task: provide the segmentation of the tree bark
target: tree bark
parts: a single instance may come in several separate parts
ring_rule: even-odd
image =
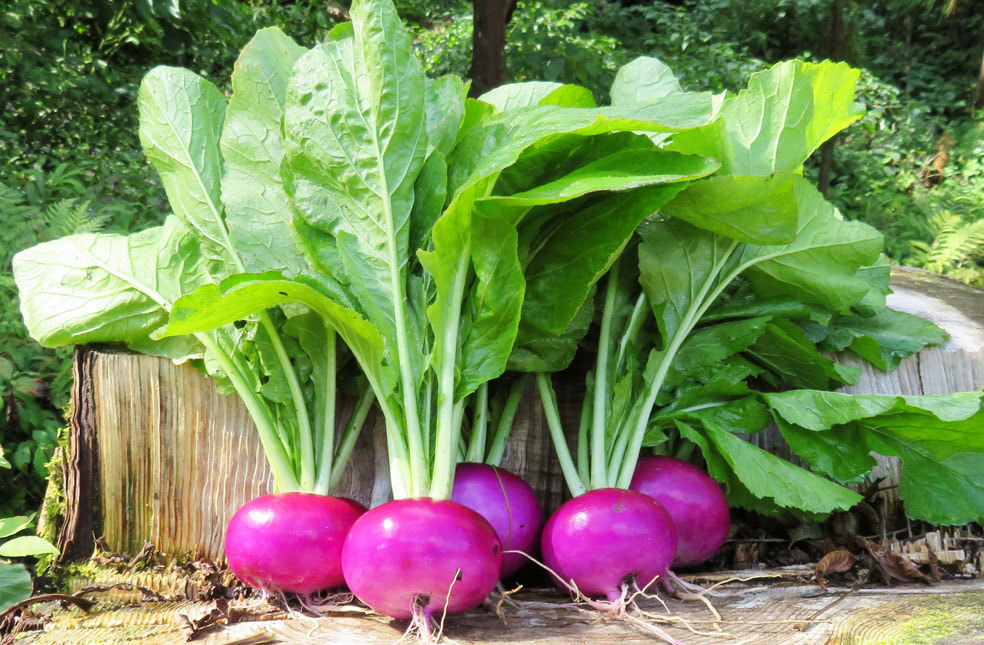
[[[847,46],[846,30],[844,18],[844,0],[833,0],[831,7],[831,16],[829,46],[829,58],[834,61],[839,61],[845,58]],[[818,190],[826,196],[829,186],[833,167],[833,154],[835,142],[835,137],[822,144],[818,180]]]
[[[473,0],[473,49],[471,69],[471,96],[477,96],[502,84],[505,80],[505,42],[506,28],[516,7],[517,0]]]
[[[984,58],[983,56],[980,70],[972,102],[972,109],[977,110],[984,109]]]

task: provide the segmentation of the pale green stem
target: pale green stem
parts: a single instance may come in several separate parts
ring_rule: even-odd
[[[455,390],[456,356],[461,308],[470,259],[470,241],[461,249],[450,292],[446,301],[449,306],[449,312],[444,324],[443,337],[434,341],[443,344],[444,350],[440,366],[437,394],[438,403],[437,432],[435,441],[433,478],[431,482],[430,497],[437,500],[448,499],[451,493],[456,460],[454,450],[456,437],[460,436],[460,418],[457,423],[455,408],[459,406],[463,409],[464,402],[455,402]]]
[[[598,343],[595,374],[595,381],[590,453],[590,485],[594,489],[607,487],[606,448],[606,415],[609,396],[607,379],[608,375],[608,361],[611,342],[612,322],[614,314],[618,275],[620,262],[616,260],[610,269]]]
[[[618,355],[614,372],[617,377],[621,373],[625,365],[629,344],[636,339],[645,319],[645,315],[649,309],[645,293],[641,292],[638,296],[625,331],[620,340]]]
[[[334,466],[324,491],[316,491],[322,494],[330,494],[338,484],[356,445],[375,397],[371,388],[367,386],[361,394],[343,432],[341,439],[334,461]]]
[[[510,432],[520,403],[530,377],[527,372],[512,381],[506,402],[498,421],[495,434],[485,462],[490,465],[497,466],[501,464]]]
[[[211,333],[199,333],[194,335],[215,358],[231,382],[254,422],[264,451],[274,475],[277,490],[281,492],[294,492],[302,489],[280,442],[277,430],[269,414],[269,410],[243,376],[228,355],[221,349]]]
[[[708,295],[721,270],[739,243],[733,240],[723,258],[715,262],[715,267],[709,274],[696,297],[695,297],[665,351],[656,374],[648,385],[648,391],[642,408],[634,427],[616,485],[620,488],[628,488],[632,478],[641,449],[647,425],[654,405],[673,360],[680,347],[699,320],[699,316],[724,289],[732,278],[720,283],[709,300]]]
[[[560,419],[555,396],[550,379],[550,374],[540,372],[535,375],[548,426],[558,459],[567,484],[572,496],[577,497],[587,492],[587,488],[579,476],[571,456],[563,430]]]
[[[487,438],[488,414],[488,381],[480,385],[473,399],[473,408],[471,436],[464,461],[475,463],[481,463],[484,458]]]
[[[583,400],[578,432],[577,456],[578,458],[578,472],[582,481],[589,481],[590,477],[589,440],[589,431],[592,412],[591,398],[586,396]]]
[[[328,326],[325,345],[326,379],[326,389],[324,401],[324,414],[322,424],[317,469],[317,476],[315,491],[321,494],[328,494],[330,487],[329,483],[335,469],[341,471],[345,465],[338,466],[334,465],[335,449],[335,437],[337,385],[337,338],[333,329]]]
[[[315,461],[315,451],[312,428],[305,398],[295,370],[276,329],[267,312],[263,311],[259,315],[260,321],[266,330],[284,374],[290,391],[293,404],[296,410],[301,472],[300,484],[303,490],[308,491],[313,490],[316,478]]]

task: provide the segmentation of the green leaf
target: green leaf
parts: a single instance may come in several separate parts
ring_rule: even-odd
[[[744,175],[722,175],[689,184],[683,191],[663,207],[662,212],[682,219],[696,226],[739,241],[757,244],[776,244],[792,242],[797,231],[798,213],[793,188],[793,174],[779,173],[763,177]]]
[[[5,557],[9,558],[35,556],[49,554],[58,555],[60,552],[56,547],[46,540],[38,536],[29,535],[14,538],[0,545],[0,557]]]
[[[31,576],[23,564],[8,564],[0,563],[0,613],[14,604],[30,597],[33,589]]]
[[[592,287],[584,303],[566,330],[560,335],[548,335],[539,330],[525,326],[521,321],[515,345],[507,366],[509,370],[524,372],[555,372],[566,368],[574,358],[578,343],[587,333],[591,323],[594,308],[593,297],[596,289]]]
[[[712,424],[705,423],[704,429],[711,443],[734,472],[736,477],[755,497],[772,499],[779,506],[815,513],[828,513],[832,511],[849,509],[861,500],[862,496],[769,453]]]
[[[763,395],[774,411],[787,421],[811,430],[824,430],[854,421],[874,418],[891,411],[919,411],[931,414],[943,422],[965,421],[979,412],[984,391],[962,392],[938,395],[908,396],[857,394],[811,390],[795,390]]]
[[[781,245],[746,245],[741,252],[739,268],[760,295],[771,297],[786,295],[836,311],[843,311],[861,300],[869,290],[869,284],[855,277],[859,268],[876,262],[881,254],[884,237],[874,229],[864,223],[843,220],[834,207],[823,199],[819,191],[803,178],[798,177],[793,181],[800,215],[795,241]]]
[[[817,64],[789,60],[751,77],[747,89],[724,102],[719,119],[707,126],[675,135],[669,149],[714,158],[722,162],[722,173],[766,176],[775,172],[796,171],[821,144],[862,116],[863,110],[853,102],[856,84],[861,72],[843,63],[824,62]]]
[[[829,327],[829,332],[822,345],[825,351],[839,351],[847,347],[860,356],[882,370],[891,370],[897,368],[902,359],[916,353],[928,345],[939,345],[946,341],[948,335],[933,323],[921,317],[888,309],[884,309],[873,316],[866,317],[851,315],[835,317]]]
[[[81,234],[52,241],[23,250],[13,258],[13,270],[21,296],[21,308],[29,333],[43,345],[53,347],[90,342],[116,342],[143,339],[166,323],[168,308],[184,292],[211,280],[210,276],[221,271],[221,266],[203,255],[199,240],[173,215],[161,226],[127,236],[108,234]],[[186,350],[200,356],[202,347],[189,344]]]
[[[591,136],[620,132],[671,132],[700,125],[709,122],[713,115],[711,96],[707,94],[681,94],[657,103],[642,103],[625,106],[594,108],[570,108],[547,105],[507,111],[486,117],[462,137],[449,160],[449,185],[454,194],[464,190],[512,165],[523,152],[535,145],[542,145],[558,137],[569,135]]]
[[[468,89],[468,85],[456,76],[443,76],[436,79],[425,78],[425,96],[426,130],[429,143],[445,156],[449,154],[456,141],[465,117],[465,100]]]
[[[488,104],[494,106],[497,112],[502,112],[514,109],[539,105],[541,101],[557,89],[564,87],[562,83],[543,81],[529,81],[501,85],[479,96],[478,100]]]
[[[456,387],[456,398],[460,399],[474,391],[481,384],[502,374],[516,339],[525,289],[525,282],[518,256],[516,229],[509,223],[475,214],[472,218],[471,256],[475,274],[475,280],[468,298],[468,328],[463,342],[459,381]]]
[[[682,436],[696,444],[701,450],[707,464],[709,474],[726,486],[729,504],[762,513],[775,515],[783,508],[815,514],[827,514],[833,510],[850,508],[863,499],[860,495],[779,458],[727,432],[709,425],[698,428],[677,420],[676,425]]]
[[[6,459],[4,455],[3,448],[4,447],[0,446],[0,468],[5,468],[10,469],[11,467],[10,463]]]
[[[713,274],[720,270],[721,263],[726,260],[731,240],[697,228],[678,219],[666,219],[661,221],[649,221],[639,229],[643,239],[639,247],[640,281],[655,315],[664,344],[668,344],[670,338],[677,333],[688,310],[699,297],[704,284]]]
[[[657,210],[679,190],[680,185],[667,185],[611,195],[578,210],[550,231],[548,243],[530,259],[526,269],[527,290],[523,310],[523,324],[551,335],[559,335],[566,330],[586,299],[592,287],[608,270],[621,253],[641,221]]]
[[[673,74],[669,67],[656,58],[650,57],[639,57],[619,69],[610,91],[612,105],[622,105],[645,101],[652,101],[664,98],[670,95],[684,92],[679,82]]]
[[[227,229],[222,217],[220,196],[223,167],[219,143],[227,105],[221,91],[208,81],[184,68],[158,67],[151,70],[141,82],[138,99],[140,115],[139,137],[145,153],[160,175],[173,212],[189,227],[197,231],[201,238],[202,252],[218,259],[229,259],[230,247]]]
[[[683,341],[670,369],[678,376],[667,383],[678,382],[684,376],[704,367],[719,365],[732,356],[746,350],[766,332],[770,317],[760,317],[715,324],[695,330]]]
[[[757,363],[765,367],[777,376],[779,382],[795,387],[812,388],[827,388],[833,386],[855,384],[860,375],[860,369],[852,367],[840,365],[819,353],[814,345],[797,325],[784,319],[776,319],[767,326],[766,332],[747,350],[747,354]]]
[[[834,476],[846,477],[864,461],[860,454],[874,451],[887,456],[899,456],[903,465],[899,493],[911,517],[939,524],[962,524],[984,518],[984,489],[980,479],[984,462],[984,411],[980,410],[984,391],[924,396],[849,395],[829,392],[797,391],[764,395],[777,415],[784,434],[790,431],[791,447]]]
[[[394,361],[405,362],[404,352],[420,353],[420,343],[410,339],[404,321],[411,208],[414,200],[414,183],[424,161],[426,145],[423,74],[401,22],[390,4],[371,8],[359,3],[353,9],[354,38],[324,42],[297,60],[288,88],[284,126],[286,145],[285,161],[293,178],[288,190],[300,219],[310,227],[334,235],[351,287],[367,315],[390,345]],[[327,207],[338,215],[328,226],[318,220]],[[419,369],[423,359],[414,358],[414,369]]]
[[[813,470],[830,476],[844,483],[860,483],[877,462],[871,455],[862,428],[854,423],[839,429],[835,432],[810,430],[788,422],[782,417],[776,416],[775,422],[794,453]]]
[[[293,64],[306,51],[277,28],[259,30],[241,52],[232,75],[233,94],[228,106],[220,141],[221,151],[224,161],[224,174],[221,181],[221,194],[230,236],[248,271],[257,272],[286,269],[293,275],[306,268],[303,256],[294,241],[290,224],[291,214],[280,171],[284,150],[282,123],[287,83]]]
[[[492,196],[479,200],[478,207],[484,212],[516,222],[530,209],[536,206],[564,202],[593,193],[623,191],[653,185],[686,181],[711,174],[718,168],[715,162],[697,157],[686,157],[651,147],[647,149],[620,150],[589,163],[556,179],[518,193]]]
[[[31,525],[33,518],[28,516],[14,516],[16,517],[0,518],[0,538],[8,537],[17,533],[27,528]]]
[[[319,282],[301,277],[287,281],[277,274],[245,274],[230,277],[220,285],[204,285],[175,303],[164,336],[188,334],[220,327],[244,318],[259,311],[288,302],[298,302],[314,310],[338,332],[353,353],[360,357],[363,365],[378,366],[366,376],[381,386],[377,391],[390,391],[395,381],[394,367],[385,358],[382,337],[377,329],[358,314],[344,307],[323,292]]]

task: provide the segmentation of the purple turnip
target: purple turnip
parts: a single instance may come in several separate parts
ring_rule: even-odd
[[[400,619],[414,618],[426,631],[434,612],[458,613],[478,606],[498,583],[502,562],[502,545],[492,526],[478,513],[452,501],[426,498],[412,498],[388,502],[365,513],[351,528],[342,548],[342,568],[347,586],[358,598],[381,614]]]
[[[243,505],[230,520],[225,539],[226,558],[234,574],[245,583],[266,593],[276,591],[306,594],[343,585],[341,561],[342,545],[351,526],[366,511],[365,507],[353,500],[309,493],[288,493],[264,495]]]
[[[730,526],[730,514],[728,502],[718,483],[705,472],[687,462],[666,456],[640,458],[630,485],[630,489],[646,494],[658,501],[672,517],[675,524],[678,541],[676,556],[673,561],[673,567],[694,566],[705,561],[718,550],[727,538]]]
[[[537,497],[531,486],[519,477],[503,469],[480,463],[465,463],[457,465],[451,500],[477,512],[489,522],[499,537],[505,551],[514,550],[534,555],[542,525],[542,511]],[[501,577],[509,577],[530,560],[518,553],[503,553]]]
[[[624,489],[606,488],[589,491],[565,503],[550,517],[543,530],[541,543],[544,562],[564,582],[574,584],[581,593],[587,596],[602,596],[616,604],[629,591],[648,588],[654,580],[665,575],[675,553],[677,539],[672,519],[660,504],[647,495]]]

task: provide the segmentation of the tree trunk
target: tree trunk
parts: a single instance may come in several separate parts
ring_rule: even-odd
[[[471,69],[471,96],[478,96],[489,90],[502,84],[505,80],[505,42],[506,28],[515,9],[517,0],[473,0],[473,49]]]
[[[984,109],[984,58],[983,56],[980,70],[972,102],[972,106],[973,110],[977,110]]]
[[[831,7],[831,16],[829,46],[829,58],[834,61],[840,61],[845,58],[847,45],[846,31],[844,17],[844,0],[833,0]],[[821,157],[818,180],[818,190],[826,196],[829,186],[833,167],[833,154],[836,136],[824,143],[821,149]]]

